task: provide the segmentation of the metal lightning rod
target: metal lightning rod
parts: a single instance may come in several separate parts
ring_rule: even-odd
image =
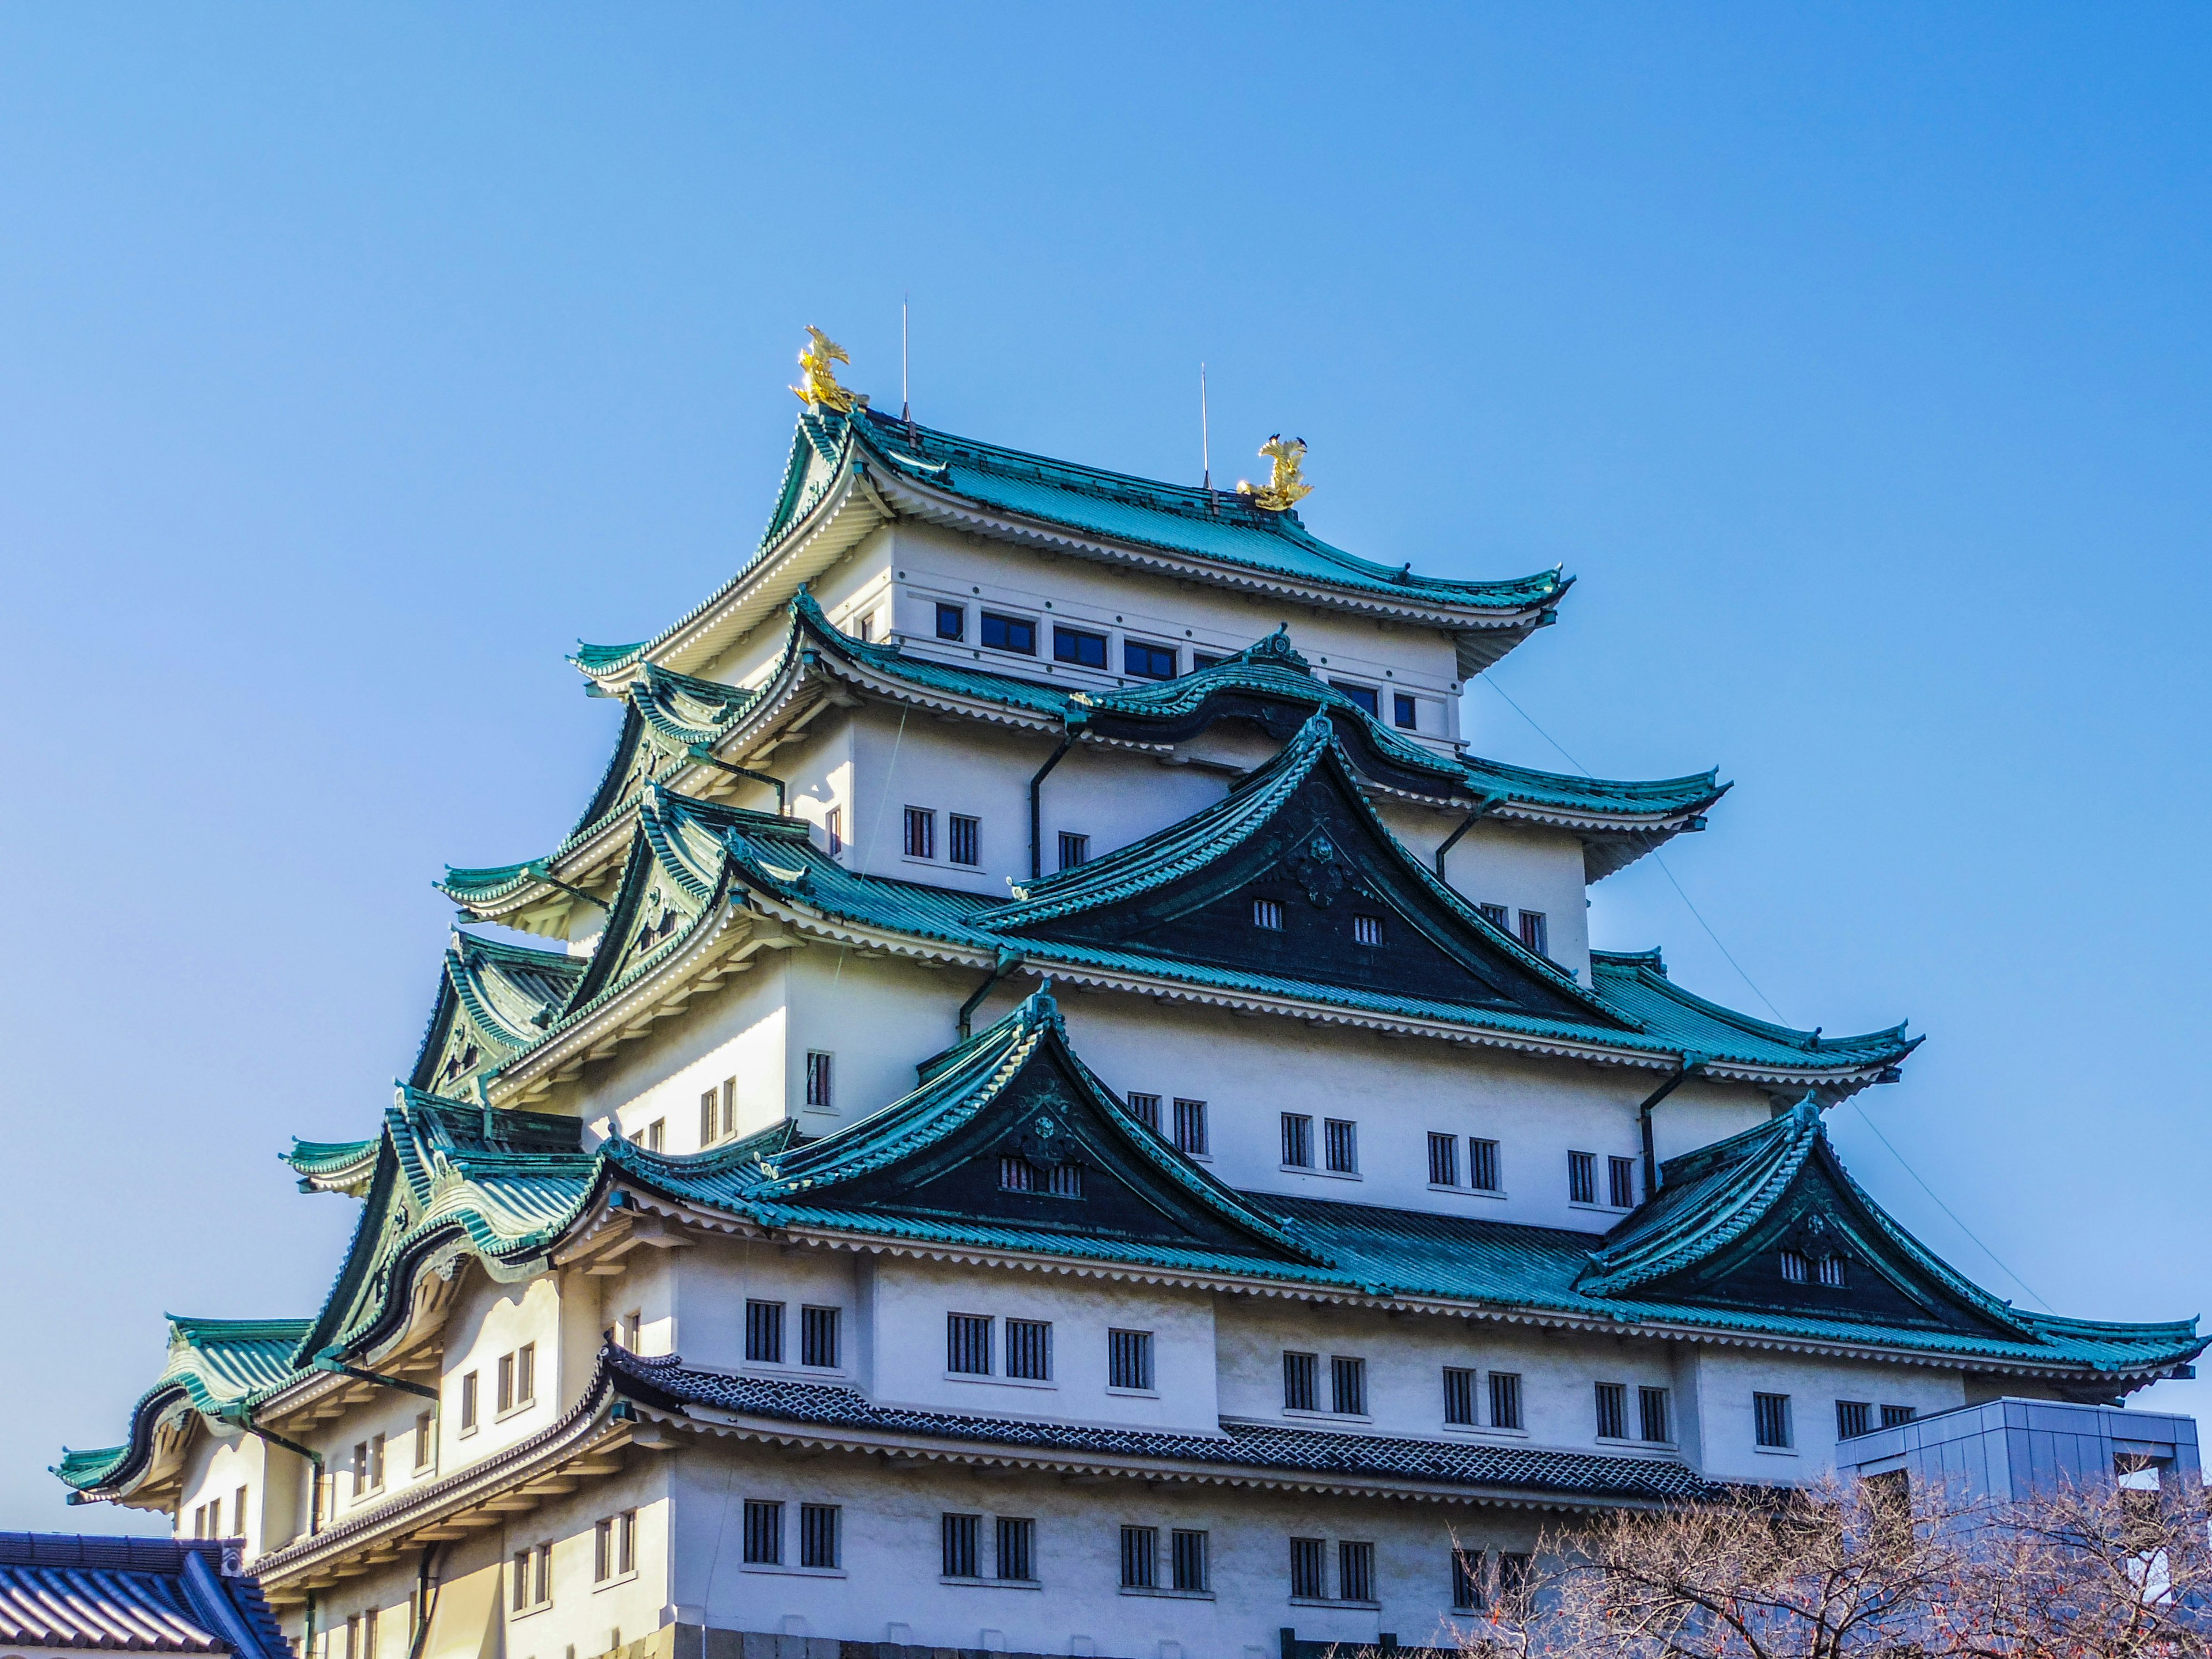
[[[902,294],[902,422],[911,430],[909,369],[909,308],[910,291]]]
[[[1200,367],[1202,475],[1204,489],[1207,492],[1210,512],[1212,507],[1212,495],[1210,476],[1210,435],[1207,400],[1206,368],[1202,361]]]

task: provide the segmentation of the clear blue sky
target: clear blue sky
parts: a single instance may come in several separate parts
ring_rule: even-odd
[[[2212,13],[2152,7],[1110,8],[44,7],[0,11],[0,536],[12,717],[1,726],[8,1202],[0,1211],[0,1528],[127,1524],[115,1511],[64,1511],[46,1469],[60,1446],[112,1443],[161,1355],[161,1314],[303,1315],[334,1272],[352,1206],[297,1194],[276,1157],[289,1138],[365,1133],[420,1034],[450,910],[428,884],[441,867],[535,855],[573,820],[616,727],[561,659],[572,641],[641,638],[729,574],[766,520],[796,405],[785,389],[806,322],[851,348],[854,385],[896,401],[900,294],[912,291],[917,416],[976,436],[1168,478],[1197,477],[1196,365],[1211,364],[1216,462],[1231,476],[1275,429],[1306,436],[1319,534],[1440,574],[1577,574],[1561,621],[1498,671],[1510,696],[1591,770],[1645,776],[1721,764],[1739,788],[1668,863],[1741,967],[1790,1021],[1850,1030],[1909,1017],[1929,1042],[1864,1111],[1953,1212],[1947,1216],[1847,1105],[1832,1131],[1863,1180],[1935,1246],[2000,1292],[2031,1301],[1961,1226],[2062,1311],[2133,1318],[2208,1311],[2203,1034],[2207,1004],[2208,252]],[[1597,890],[1601,945],[1666,945],[1680,980],[1741,1007],[1763,1006],[1651,860]],[[1565,765],[1494,690],[1474,689],[1466,724],[1487,754]]]

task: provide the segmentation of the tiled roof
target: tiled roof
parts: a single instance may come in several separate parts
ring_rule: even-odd
[[[680,1356],[653,1360],[616,1352],[609,1357],[620,1390],[667,1410],[697,1407],[761,1420],[1018,1451],[1143,1463],[1169,1462],[1267,1475],[1312,1477],[1324,1481],[1374,1480],[1450,1488],[1554,1494],[1620,1501],[1681,1499],[1718,1491],[1681,1462],[1333,1431],[1226,1419],[1217,1434],[1109,1428],[1081,1424],[1000,1419],[877,1404],[854,1389],[828,1385],[732,1376],[684,1368]]]
[[[158,1653],[240,1655],[242,1659],[289,1659],[289,1650],[253,1578],[222,1571],[226,1542],[0,1532],[0,1646]]]

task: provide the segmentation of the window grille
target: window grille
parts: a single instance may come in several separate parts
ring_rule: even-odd
[[[839,1364],[841,1310],[837,1307],[808,1306],[802,1307],[800,1364],[816,1368],[836,1368]]]
[[[1842,1440],[1865,1435],[1872,1431],[1872,1409],[1870,1402],[1838,1400],[1835,1404],[1838,1439]]]
[[[1484,1586],[1484,1563],[1482,1552],[1454,1547],[1451,1552],[1452,1606],[1455,1611],[1469,1612],[1479,1610],[1485,1606]]]
[[[478,1423],[478,1373],[473,1370],[464,1375],[460,1382],[460,1432],[466,1433],[474,1431]]]
[[[1638,1403],[1640,1437],[1649,1443],[1668,1443],[1673,1441],[1669,1390],[1663,1388],[1643,1387],[1638,1389]]]
[[[1366,1400],[1364,1360],[1358,1358],[1338,1356],[1331,1359],[1331,1411],[1339,1414],[1366,1416]]]
[[[1382,921],[1379,917],[1366,915],[1356,915],[1353,919],[1353,935],[1355,945],[1370,947],[1380,947],[1383,942]]]
[[[1499,1144],[1494,1139],[1471,1138],[1468,1144],[1469,1159],[1469,1185],[1474,1190],[1493,1192],[1500,1190],[1499,1167]]]
[[[826,1111],[833,1109],[833,1056],[827,1051],[809,1051],[806,1059],[805,1079],[805,1103],[808,1107]]]
[[[840,1565],[840,1509],[836,1505],[809,1504],[800,1506],[800,1566],[833,1570]]]
[[[1059,868],[1064,871],[1079,866],[1090,861],[1090,838],[1088,835],[1061,831],[1058,837]]]
[[[966,611],[963,605],[939,602],[935,607],[937,638],[951,641],[959,641],[964,638]]]
[[[1297,1168],[1311,1168],[1313,1162],[1312,1140],[1312,1119],[1309,1115],[1283,1114],[1281,1117],[1281,1146],[1283,1164]]]
[[[1596,1434],[1601,1438],[1623,1439],[1626,1437],[1626,1389],[1624,1384],[1599,1382],[1595,1387]]]
[[[1492,1371],[1488,1376],[1492,1428],[1519,1430],[1524,1426],[1522,1419],[1522,1380],[1519,1375]]]
[[[1161,1128],[1161,1098],[1158,1094],[1131,1092],[1127,1097],[1127,1109],[1131,1115],[1157,1133]]]
[[[743,1507],[743,1542],[744,1561],[757,1565],[781,1565],[782,1560],[782,1526],[783,1504],[779,1501],[747,1499]]]
[[[1000,1186],[1002,1190],[1019,1192],[1031,1192],[1036,1189],[1038,1171],[1028,1160],[1018,1155],[1007,1154],[1001,1156],[1000,1161]]]
[[[1429,1180],[1431,1185],[1456,1187],[1459,1183],[1458,1139],[1453,1135],[1431,1133],[1427,1136]]]
[[[1808,1282],[1810,1275],[1810,1265],[1808,1258],[1803,1253],[1795,1250],[1786,1249],[1779,1252],[1779,1263],[1781,1276],[1788,1283],[1802,1284]]]
[[[903,849],[906,857],[927,860],[935,859],[936,814],[933,810],[909,805],[904,808],[904,831]]]
[[[1317,1355],[1287,1352],[1284,1355],[1285,1407],[1291,1410],[1314,1411],[1318,1409],[1317,1374]]]
[[[995,1524],[996,1577],[1001,1580],[1033,1582],[1036,1577],[1034,1561],[1036,1522],[1032,1518],[999,1517]]]
[[[1523,909],[1519,915],[1519,931],[1521,941],[1527,949],[1539,956],[1548,957],[1548,939],[1547,918],[1544,914]]]
[[[1209,1151],[1206,1103],[1203,1101],[1177,1098],[1174,1103],[1175,1140],[1179,1150],[1194,1156],[1206,1156]]]
[[[515,1401],[515,1359],[514,1354],[501,1355],[496,1363],[495,1377],[495,1413],[503,1413],[512,1409]]]
[[[948,1316],[948,1371],[959,1374],[988,1375],[991,1373],[992,1322],[991,1316],[951,1314]]]
[[[745,1358],[751,1362],[780,1364],[783,1362],[783,1328],[784,1304],[780,1302],[749,1299],[745,1306]]]
[[[1824,1287],[1842,1289],[1847,1286],[1846,1263],[1843,1257],[1832,1255],[1820,1258],[1818,1263],[1818,1277],[1820,1284]]]
[[[943,1514],[941,1522],[943,1572],[945,1577],[957,1578],[981,1577],[980,1540],[981,1516],[975,1514]]]
[[[1635,1207],[1635,1161],[1630,1158],[1612,1157],[1607,1159],[1609,1202],[1613,1207],[1626,1209]]]
[[[1153,1389],[1152,1333],[1143,1331],[1114,1329],[1109,1331],[1109,1387],[1139,1390]]]
[[[1158,1528],[1151,1527],[1125,1525],[1121,1528],[1120,1558],[1121,1587],[1127,1589],[1152,1589],[1157,1587]]]
[[[1132,677],[1161,680],[1171,679],[1176,677],[1176,653],[1174,649],[1133,640],[1124,640],[1124,672]]]
[[[1477,1424],[1476,1408],[1475,1371],[1468,1369],[1448,1367],[1443,1369],[1444,1420],[1449,1425],[1472,1426]]]
[[[1204,1530],[1176,1529],[1171,1534],[1172,1583],[1176,1591],[1203,1592],[1208,1589],[1209,1538]]]
[[[1043,1381],[1050,1380],[1050,1322],[1009,1318],[1006,1328],[1006,1374],[1009,1378]]]
[[[1350,1121],[1328,1120],[1325,1123],[1325,1136],[1327,1166],[1330,1171],[1339,1173],[1356,1173],[1358,1170],[1357,1141],[1357,1124]]]
[[[1886,1429],[1898,1426],[1915,1421],[1917,1408],[1909,1406],[1883,1405],[1881,1409],[1881,1426]]]
[[[1590,1152],[1570,1151],[1569,1154],[1570,1166],[1570,1201],[1576,1204],[1593,1205],[1596,1202],[1595,1155]]]
[[[1079,1199],[1084,1196],[1083,1166],[1073,1162],[1064,1162],[1052,1167],[1048,1173],[1046,1189],[1049,1194],[1059,1197]]]
[[[1280,931],[1283,927],[1283,911],[1279,902],[1272,899],[1255,898],[1253,904],[1253,920],[1255,927],[1264,930]]]
[[[1787,1449],[1792,1446],[1790,1402],[1789,1395],[1759,1393],[1754,1393],[1755,1444],[1764,1448]]]
[[[711,1145],[719,1138],[718,1123],[719,1091],[710,1089],[702,1092],[700,1098],[699,1140],[702,1148]]]
[[[1320,1539],[1294,1538],[1290,1540],[1291,1558],[1291,1593],[1293,1598],[1306,1600],[1326,1599],[1326,1540]]]
[[[1376,1600],[1374,1567],[1375,1547],[1371,1542],[1341,1541],[1339,1545],[1339,1599],[1349,1602],[1371,1602]]]
[[[1510,915],[1509,908],[1502,904],[1492,903],[1479,903],[1476,908],[1482,917],[1502,932],[1509,931]]]
[[[980,865],[980,820],[974,816],[955,813],[948,816],[949,841],[948,855],[951,863],[970,866]]]
[[[1094,669],[1104,670],[1108,659],[1106,635],[1056,625],[1053,630],[1054,658],[1058,661]]]
[[[1528,1588],[1531,1577],[1532,1559],[1528,1553],[1500,1552],[1498,1559],[1498,1586],[1501,1593],[1510,1595],[1516,1594]]]

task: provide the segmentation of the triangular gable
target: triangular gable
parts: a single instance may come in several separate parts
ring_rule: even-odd
[[[1584,1294],[1715,1304],[1867,1322],[1889,1327],[1929,1326],[2026,1339],[2031,1333],[2008,1305],[1960,1276],[1885,1213],[1845,1171],[1825,1134],[1819,1108],[1809,1097],[1790,1113],[1664,1164],[1661,1191],[1610,1234],[1577,1281]]]
[[[456,933],[449,944],[433,1012],[408,1080],[411,1087],[435,1095],[465,1100],[474,1092],[475,1082],[538,1040],[588,968],[586,959],[559,952],[533,950]]]
[[[769,1161],[763,1180],[744,1194],[749,1207],[873,1212],[1010,1224],[1036,1233],[1120,1238],[1279,1261],[1312,1259],[1279,1225],[1197,1168],[1132,1116],[1073,1051],[1054,999],[1041,990],[935,1069],[920,1088],[859,1123]]]
[[[638,821],[603,935],[562,1013],[581,1007],[664,954],[710,909],[726,878],[726,854],[711,836],[690,834],[670,804],[682,799],[654,784],[640,806]]]
[[[978,916],[977,923],[1003,935],[1158,952],[1165,957],[1475,1008],[1500,1009],[1614,1026],[1623,1022],[1563,972],[1513,942],[1431,876],[1389,830],[1359,788],[1327,714],[1316,714],[1274,758],[1246,778],[1224,801],[1153,836],[1074,870],[1018,889],[1018,902]]]

